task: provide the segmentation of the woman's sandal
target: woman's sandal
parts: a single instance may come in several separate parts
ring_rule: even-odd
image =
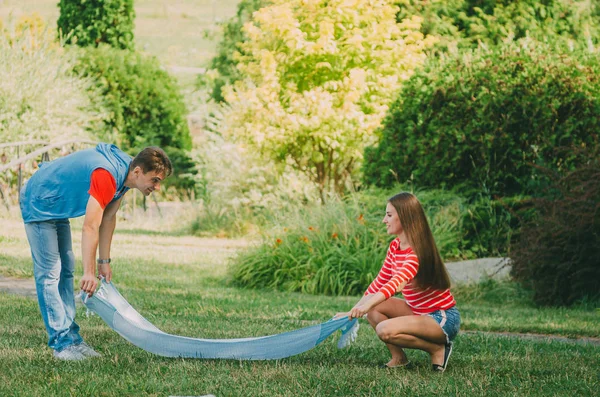
[[[391,366],[386,365],[388,364],[382,364],[378,366],[378,368],[385,369],[405,368],[407,369],[411,367],[411,362],[405,362],[407,363]]]
[[[440,372],[441,373],[445,371],[450,356],[452,352],[453,344],[449,343],[445,345],[444,360],[442,365],[436,364],[432,364],[432,370],[436,372]]]

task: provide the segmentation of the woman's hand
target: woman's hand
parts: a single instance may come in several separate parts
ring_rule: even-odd
[[[356,318],[360,318],[366,315],[370,309],[370,307],[366,305],[362,304],[364,305],[359,305],[352,308],[350,312],[348,312],[348,318],[351,319]]]
[[[335,314],[334,319],[340,319],[338,318],[348,317],[348,319],[358,318],[363,317],[367,313],[369,309],[366,305],[360,305],[352,308],[350,311],[346,312],[339,312]]]

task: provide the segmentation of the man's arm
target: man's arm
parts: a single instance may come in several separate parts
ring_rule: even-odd
[[[96,289],[98,284],[96,276],[96,261],[95,257],[98,246],[99,236],[99,229],[102,222],[104,210],[96,199],[90,195],[86,209],[82,231],[82,257],[84,274],[80,282],[80,289],[92,296]]]
[[[110,259],[110,252],[112,240],[116,224],[116,214],[121,205],[122,197],[116,201],[112,202],[105,208],[99,230],[99,259]],[[112,270],[110,264],[102,264],[97,266],[99,275],[103,276],[107,282],[111,282],[112,276]]]

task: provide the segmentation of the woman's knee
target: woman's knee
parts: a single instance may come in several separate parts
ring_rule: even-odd
[[[375,328],[375,330],[377,335],[381,340],[385,342],[389,342],[397,333],[393,326],[392,326],[391,322],[387,321],[381,321]]]

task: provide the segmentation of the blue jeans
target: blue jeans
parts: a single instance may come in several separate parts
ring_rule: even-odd
[[[68,219],[59,219],[24,224],[32,255],[38,302],[42,316],[49,338],[48,345],[59,352],[71,345],[76,345],[82,342],[78,326],[75,321],[76,310],[74,296],[74,277],[75,259],[72,247],[70,224]]]

